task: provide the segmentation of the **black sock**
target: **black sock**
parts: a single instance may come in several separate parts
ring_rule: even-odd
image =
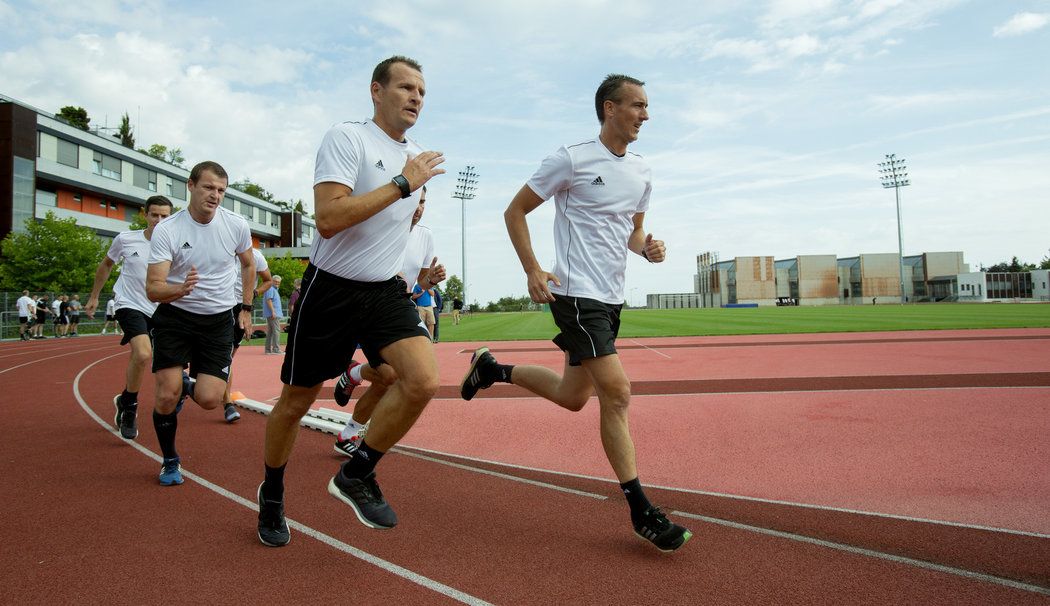
[[[263,499],[271,501],[283,501],[284,486],[283,481],[284,473],[287,463],[286,464],[275,468],[264,464],[265,470],[265,478],[262,487]]]
[[[494,368],[496,372],[496,376],[495,381],[500,382],[511,383],[511,374],[514,367],[513,365],[496,364]]]
[[[175,447],[175,439],[177,428],[177,414],[173,412],[167,415],[163,415],[154,410],[153,415],[153,422],[164,459],[171,459],[178,456]]]
[[[121,395],[121,402],[123,406],[137,406],[137,398],[138,392],[130,392],[125,389]]]
[[[341,472],[345,477],[361,479],[373,472],[376,465],[384,453],[371,448],[367,443],[362,442],[361,446],[354,453],[350,460],[343,464]]]
[[[622,490],[628,502],[631,512],[632,520],[637,520],[642,517],[646,510],[650,508],[651,504],[645,495],[639,480],[640,479],[636,478],[633,480],[620,484]]]

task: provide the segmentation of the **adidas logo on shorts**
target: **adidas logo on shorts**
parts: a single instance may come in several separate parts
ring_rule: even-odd
[[[602,186],[606,185],[605,184],[601,176],[599,176],[591,182],[591,185]]]

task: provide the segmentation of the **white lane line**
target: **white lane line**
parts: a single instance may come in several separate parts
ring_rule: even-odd
[[[684,397],[774,395],[842,393],[854,393],[867,392],[871,393],[890,392],[959,391],[967,391],[980,389],[987,390],[1049,390],[1050,386],[946,386],[944,387],[907,387],[850,389],[840,388],[793,390],[764,390],[748,391],[661,393],[651,394],[632,394],[632,399],[641,398],[667,398]],[[496,396],[485,396],[485,399],[496,400],[519,400],[539,397],[529,394],[522,395]],[[449,397],[434,397],[431,401],[454,401],[463,402],[462,398],[458,396]]]
[[[47,357],[41,358],[20,364],[6,369],[0,370],[0,374],[1,374],[36,363],[53,359],[87,352],[96,351],[102,349],[109,349],[112,347],[97,347],[99,348],[83,349],[79,349],[75,351],[65,353]]]
[[[1040,538],[1050,539],[1050,535],[1035,532],[978,525],[894,514],[787,501],[693,489],[644,484],[645,488],[657,489],[665,491],[709,496],[751,502],[755,502],[822,511],[827,511],[921,523]],[[438,451],[399,443],[397,448],[402,450],[406,449],[494,466],[602,482],[616,484],[616,480],[607,478],[519,465]]]
[[[488,602],[397,565],[348,544],[299,522],[286,518],[290,527],[327,545],[411,582],[465,604],[476,606],[492,606]],[[117,429],[111,426],[94,412],[87,404],[80,392],[79,385],[82,376],[95,365],[126,352],[123,352],[102,358],[85,367],[76,376],[73,386],[74,395],[82,408],[87,414],[106,430],[123,441]],[[258,511],[257,503],[244,498],[183,468],[183,475],[222,496],[253,511]],[[155,462],[162,463],[162,457],[134,441],[124,441]]]
[[[657,354],[663,356],[668,359],[671,359],[672,357],[648,346],[633,339],[630,341],[635,344],[644,348],[645,349]]]
[[[599,500],[606,500],[608,496],[573,489],[493,471],[456,463],[406,450],[399,447],[393,449],[403,455],[417,458],[471,472],[493,476],[499,478],[518,482],[544,488]]]
[[[901,556],[787,532],[779,531],[681,511],[672,511],[675,515],[732,528],[798,542],[806,543],[858,555],[879,559],[990,583],[1039,594],[1050,595],[1050,588],[1021,582],[1005,578]]]

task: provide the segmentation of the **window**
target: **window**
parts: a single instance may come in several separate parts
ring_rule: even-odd
[[[157,192],[157,173],[144,167],[136,165],[134,167],[134,186],[153,192]]]
[[[32,220],[34,211],[35,167],[35,161],[15,156],[13,164],[14,171],[12,205],[12,231],[19,232],[26,231],[25,223]]]
[[[37,188],[36,193],[36,204],[40,206],[57,207],[57,196],[55,192],[51,192]]]
[[[241,201],[240,206],[240,214],[245,217],[249,221],[254,221],[254,207]]]
[[[231,211],[235,211],[235,202],[233,198],[228,197],[224,197],[221,206]]]
[[[140,210],[139,207],[125,206],[125,220],[130,223],[130,222],[134,221],[139,214]]]
[[[172,178],[169,187],[169,195],[180,200],[186,200],[187,191],[186,188],[186,182]]]
[[[73,196],[74,201],[78,203],[82,203],[82,195],[76,192]]]
[[[93,160],[93,173],[115,180],[121,180],[121,160],[101,153],[95,150]]]
[[[118,204],[115,202],[111,201],[110,200],[109,205],[110,210],[117,210],[118,208]]]
[[[63,139],[58,139],[57,159],[58,163],[75,168],[79,168],[79,145]]]
[[[280,215],[274,212],[270,212],[270,226],[275,228],[280,227]]]

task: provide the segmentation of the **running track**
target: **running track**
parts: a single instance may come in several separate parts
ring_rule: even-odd
[[[128,353],[111,337],[0,344],[0,470],[7,534],[1,557],[0,603],[317,603],[351,600],[356,603],[960,604],[1047,604],[1050,596],[1050,329],[620,340],[619,348],[635,387],[631,422],[643,478],[652,499],[694,530],[694,538],[679,553],[663,555],[635,538],[598,442],[596,401],[575,416],[508,386],[498,385],[470,404],[454,397],[473,344],[439,344],[442,390],[417,425],[380,467],[383,488],[402,521],[391,533],[366,529],[323,488],[339,463],[330,436],[303,429],[289,469],[286,500],[293,536],[285,549],[262,548],[255,536],[254,495],[260,477],[264,417],[249,413],[234,427],[222,423],[221,412],[188,407],[180,417],[179,446],[188,482],[172,489],[156,485],[159,456],[148,414],[152,386],[142,389],[139,440],[128,444],[112,432],[112,396],[121,386]],[[235,363],[235,386],[253,400],[270,404],[279,391],[279,356],[265,356],[256,348],[243,348]],[[548,342],[489,343],[501,362],[561,364]]]

